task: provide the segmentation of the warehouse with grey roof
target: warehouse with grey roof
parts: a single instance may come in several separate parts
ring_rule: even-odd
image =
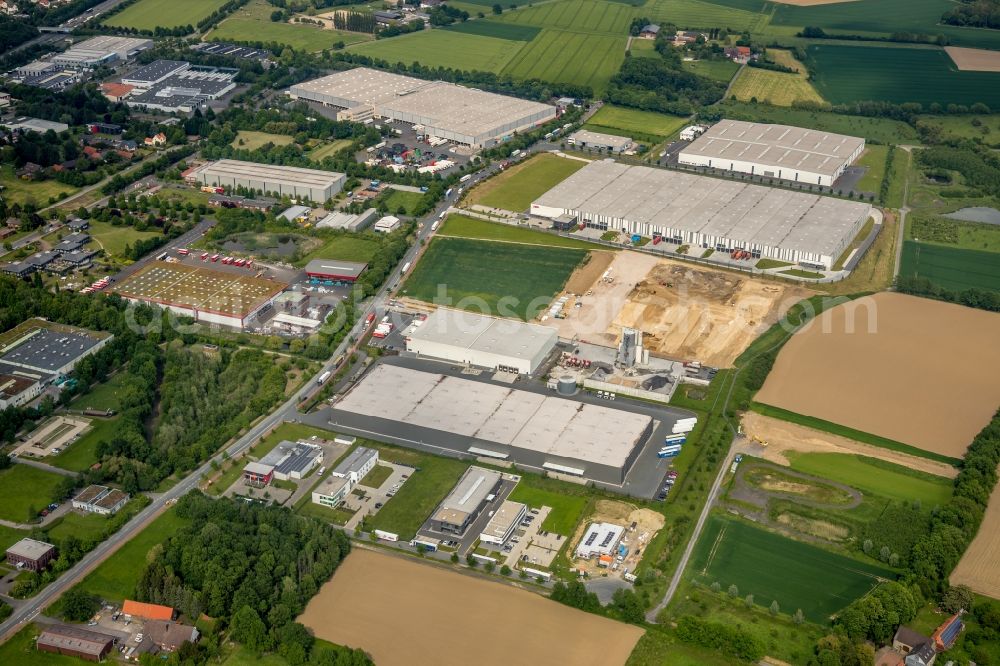
[[[466,438],[468,454],[619,485],[653,431],[652,417],[643,414],[474,380],[380,363],[335,406],[336,410],[369,417],[377,427],[379,419],[408,426],[435,430]]]
[[[531,214],[553,219],[566,214],[575,215],[585,226],[603,230],[619,230],[648,237],[659,235],[668,241],[719,251],[746,250],[756,257],[765,257],[830,270],[865,225],[871,211],[869,204],[729,180],[648,167],[624,165],[610,160],[592,162],[544,194],[531,205]]]
[[[343,109],[338,115],[339,120],[363,121],[372,118],[380,118],[423,126],[423,131],[428,135],[479,148],[491,146],[516,132],[527,130],[556,117],[556,108],[549,105],[465,87],[440,81],[429,81],[367,68],[359,67],[291,86],[288,92],[293,99],[304,99]]]
[[[208,163],[186,174],[186,179],[205,185],[227,187],[235,191],[265,195],[286,196],[318,202],[324,202],[331,198],[341,190],[346,179],[345,175],[341,173],[296,167],[271,165],[228,159],[223,159],[215,162]]]
[[[865,147],[865,139],[821,131],[790,126],[755,123],[732,120],[721,120],[680,152],[677,160],[682,165],[713,168],[830,187],[850,164],[859,158]]]

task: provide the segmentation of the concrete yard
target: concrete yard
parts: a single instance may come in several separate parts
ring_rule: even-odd
[[[55,449],[64,449],[77,439],[90,428],[91,419],[65,416],[56,416],[35,430],[26,442],[17,447],[14,451],[15,455],[21,457],[45,457],[53,454]]]

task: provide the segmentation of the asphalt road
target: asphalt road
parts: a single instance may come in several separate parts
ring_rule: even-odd
[[[8,619],[0,624],[0,642],[4,641],[34,618],[122,545],[141,531],[174,500],[197,487],[202,477],[212,472],[212,460],[222,462],[224,457],[220,454],[196,469],[168,491],[154,498],[150,505],[134,517],[117,532],[86,555],[74,566],[32,598],[16,608]],[[318,372],[316,376],[334,368],[333,360],[348,350],[350,340],[359,339],[368,312],[382,312],[391,286],[399,282],[401,266],[415,259],[422,246],[419,241],[431,236],[430,221],[436,218],[455,201],[454,193],[425,218],[425,223],[418,233],[418,238],[388,278],[382,288],[367,304],[351,332]],[[293,420],[297,414],[296,406],[303,397],[316,389],[315,383],[311,381],[304,385],[284,403],[262,419],[242,437],[225,450],[229,458],[237,457],[268,432],[286,420]],[[479,179],[475,177],[467,186]]]

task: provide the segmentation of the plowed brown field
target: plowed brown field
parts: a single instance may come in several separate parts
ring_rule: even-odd
[[[365,649],[379,666],[430,664],[438,666],[510,666],[514,664],[563,664],[603,666],[624,664],[644,630],[577,610],[524,590],[370,550],[356,549],[342,564],[333,579],[322,587],[298,620],[320,637],[335,643]]]
[[[971,308],[893,293],[881,293],[829,309],[787,342],[756,399],[760,402],[858,429],[948,456],[961,457],[974,436],[989,422],[1000,403],[1000,315]]]
[[[965,584],[976,592],[1000,600],[1000,488],[992,493],[984,518],[977,535],[963,556],[950,578],[952,585]]]

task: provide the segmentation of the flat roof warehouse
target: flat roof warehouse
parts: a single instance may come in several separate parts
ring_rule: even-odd
[[[584,224],[603,229],[623,229],[630,233],[652,236],[657,233],[679,242],[724,251],[742,249],[779,260],[817,265],[829,270],[861,230],[870,214],[871,206],[864,203],[667,170],[620,164],[610,160],[592,162],[540,197],[530,206],[533,214],[552,218],[568,213],[578,216]]]
[[[288,92],[290,96],[345,109],[351,119],[359,120],[374,117],[422,125],[428,134],[463,144],[479,147],[494,145],[501,138],[537,125],[556,117],[556,108],[549,105],[482,91],[440,81],[429,81],[360,67],[291,86]]]

